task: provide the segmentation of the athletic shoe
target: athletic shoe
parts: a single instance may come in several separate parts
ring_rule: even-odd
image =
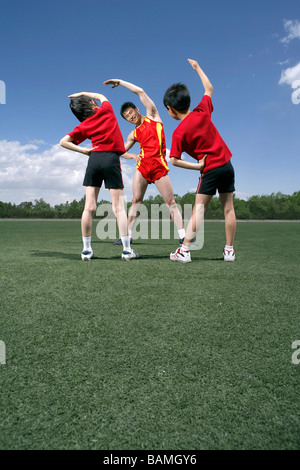
[[[226,250],[224,247],[223,253],[223,257],[224,261],[228,261],[231,262],[235,261],[235,254],[234,250]]]
[[[122,240],[120,239],[112,243],[116,246],[118,246],[122,245]],[[130,238],[130,244],[132,244],[132,238]]]
[[[126,260],[136,259],[140,257],[138,253],[136,253],[132,248],[131,251],[125,251],[125,249],[122,253],[122,260]]]
[[[190,250],[195,250],[199,249],[199,244],[197,242],[193,241],[192,241],[190,245]],[[184,241],[184,238],[180,239],[179,243],[181,244],[179,245],[182,245]]]
[[[170,260],[184,263],[191,262],[191,256],[189,251],[183,251],[181,247],[179,247],[176,251],[171,253],[170,256]]]
[[[83,250],[85,251],[82,251],[81,255],[81,259],[84,261],[92,259],[94,256],[94,254],[92,250],[91,251],[87,250]]]

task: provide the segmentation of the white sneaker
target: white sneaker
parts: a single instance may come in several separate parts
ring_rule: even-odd
[[[125,249],[122,253],[122,260],[126,260],[137,259],[140,257],[138,253],[136,253],[132,248],[131,251],[125,251]]]
[[[170,260],[175,261],[177,261],[183,263],[191,262],[191,256],[189,251],[183,251],[181,247],[179,247],[176,251],[171,253],[170,256]]]
[[[190,250],[198,250],[199,248],[199,244],[197,242],[193,241],[190,244]],[[183,238],[179,240],[181,246],[182,244],[183,246],[184,241],[184,238]]]
[[[83,261],[90,260],[94,257],[94,255],[93,250],[85,250],[84,251],[83,250],[81,254],[81,258]]]
[[[235,261],[235,254],[234,250],[228,250],[224,248],[223,253],[223,257],[224,261],[228,261],[231,262]]]

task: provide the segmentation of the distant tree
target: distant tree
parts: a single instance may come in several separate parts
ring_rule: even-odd
[[[255,195],[255,196],[250,197],[247,202],[247,206],[248,206],[251,213],[251,218],[264,219],[272,219],[273,215],[270,202],[270,198],[267,197],[269,196],[262,195],[264,196],[259,196]]]
[[[236,218],[239,219],[250,219],[251,217],[251,212],[248,206],[247,201],[241,199],[235,198],[234,199],[234,206],[236,214]]]
[[[300,190],[290,195],[285,195],[280,192],[274,193],[270,195],[257,195],[251,196],[247,201],[239,199],[234,196],[234,203],[237,219],[274,219],[291,220],[300,219]],[[45,202],[42,198],[33,202],[24,201],[18,205],[10,203],[0,202],[0,218],[68,218],[72,219],[81,217],[85,202],[85,196],[79,201],[74,199],[71,203],[67,202],[63,204],[55,205],[53,209],[47,202]],[[209,205],[206,214],[206,219],[223,219],[223,214],[221,205],[217,196],[214,196]],[[185,204],[193,206],[195,202],[195,193],[189,192],[182,196],[174,195],[178,205],[180,205],[183,213]],[[164,201],[161,195],[154,196],[150,195],[143,203],[147,209],[149,218],[151,213],[151,205],[156,204],[163,205]],[[101,200],[97,205],[106,204],[111,204],[111,201]],[[132,202],[128,202],[127,209],[129,210]]]
[[[223,216],[223,212],[218,196],[217,198],[216,196],[212,198],[210,203],[208,206],[205,216],[208,219],[223,219],[224,215]]]
[[[181,205],[183,206],[185,204],[190,204],[194,205],[195,201],[195,193],[189,192],[182,196],[181,201]]]
[[[0,202],[0,217],[3,218],[11,218],[12,216],[12,204],[10,203]]]
[[[35,202],[32,212],[32,217],[41,218],[53,218],[55,214],[55,212],[53,208],[41,198],[41,199],[33,201]]]
[[[69,218],[69,203],[68,201],[64,204],[55,205],[54,209],[55,211],[55,217],[58,218]]]

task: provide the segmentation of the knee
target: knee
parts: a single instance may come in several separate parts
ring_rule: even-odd
[[[96,204],[87,204],[84,209],[84,212],[89,215],[93,217],[95,215],[96,211]]]
[[[226,217],[235,216],[235,212],[234,207],[233,205],[229,205],[224,207],[224,216]]]
[[[136,197],[134,196],[132,200],[132,206],[138,206],[142,203],[143,199],[140,197]]]
[[[165,202],[168,207],[171,211],[172,208],[172,210],[176,209],[177,206],[174,198],[171,198],[165,201]]]

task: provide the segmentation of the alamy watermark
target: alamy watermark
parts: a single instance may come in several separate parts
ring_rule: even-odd
[[[297,365],[300,364],[300,340],[295,340],[292,344],[292,349],[295,349],[295,351],[292,355],[292,363]]]
[[[6,363],[6,347],[4,341],[0,340],[0,366],[1,364],[5,365]]]
[[[292,103],[296,105],[299,104],[300,104],[300,80],[296,80],[292,83],[292,87],[295,91],[292,93],[291,100],[292,98]]]
[[[165,204],[156,204],[152,203],[149,209],[143,204],[138,205],[137,209],[130,207],[129,215],[135,214],[136,216],[132,230],[132,239],[156,240],[160,239],[169,240],[172,238],[178,239],[178,228],[175,222],[175,216],[174,214],[173,234],[172,231],[172,220],[169,213],[173,210]],[[177,213],[181,216],[184,227],[187,228],[193,213],[193,223],[191,223],[190,239],[193,239],[193,249],[201,249],[204,244],[204,204],[199,204],[193,212],[193,204],[183,204],[183,211],[180,205],[176,205]],[[114,240],[117,236],[117,224],[112,205],[108,203],[104,203],[99,205],[96,212],[96,216],[101,218],[96,227],[96,233],[99,239],[109,239]],[[120,201],[121,205],[125,202]],[[172,213],[175,214],[175,209]]]
[[[4,81],[0,80],[0,104],[6,104],[6,86]]]

